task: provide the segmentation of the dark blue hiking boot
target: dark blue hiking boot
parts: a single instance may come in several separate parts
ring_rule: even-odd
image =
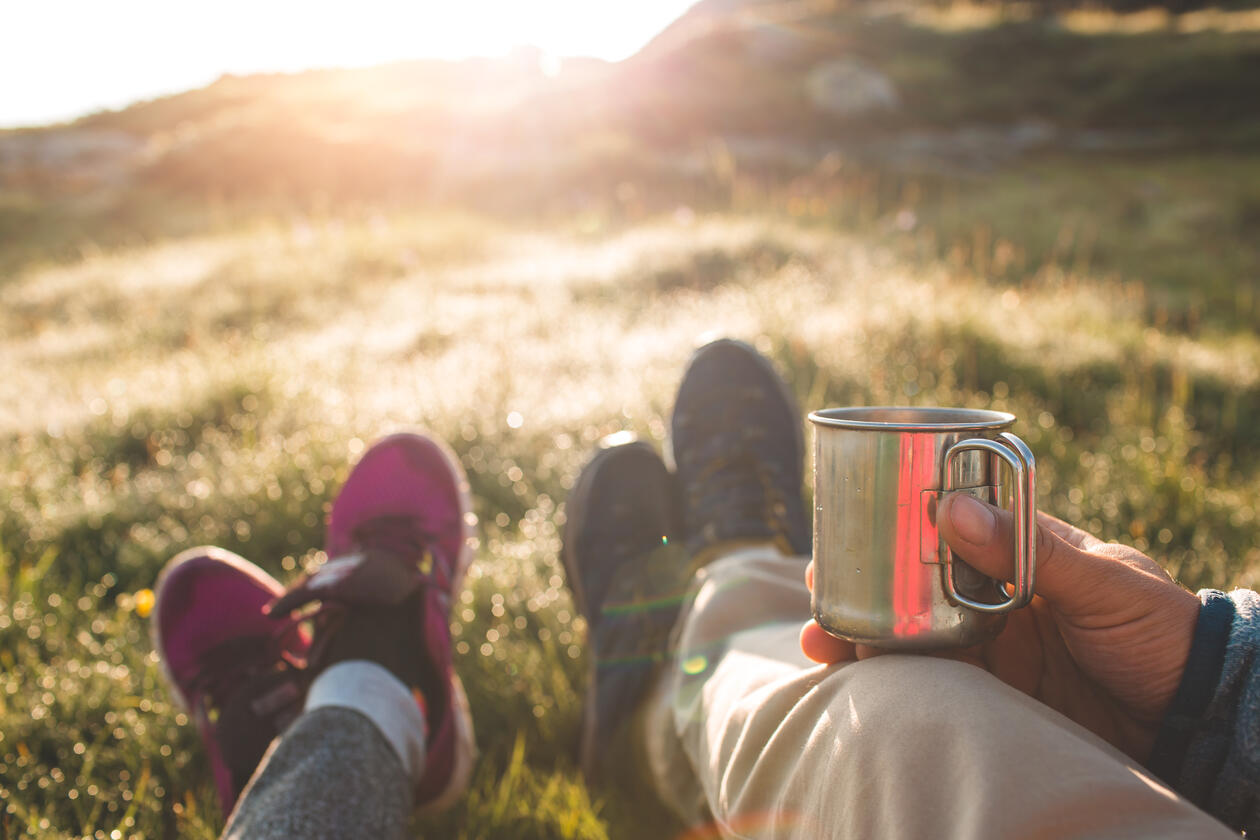
[[[686,583],[687,556],[679,540],[681,529],[676,484],[658,455],[648,444],[638,441],[603,447],[583,470],[567,502],[562,557],[577,609],[587,619],[590,674],[585,702],[580,754],[581,768],[589,781],[599,780],[609,757],[626,758],[618,746],[656,671],[667,657],[669,636],[679,612]]]
[[[671,443],[677,478],[683,494],[687,543],[694,569],[704,565],[719,553],[743,544],[772,543],[788,555],[808,555],[811,551],[810,522],[804,511],[802,495],[804,448],[801,416],[790,390],[769,361],[744,342],[722,339],[703,346],[693,355],[678,390],[671,425]]]

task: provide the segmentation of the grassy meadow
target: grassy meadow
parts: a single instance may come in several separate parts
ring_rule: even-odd
[[[587,652],[558,559],[567,493],[599,438],[624,429],[664,446],[673,392],[690,351],[706,334],[745,337],[776,361],[805,409],[844,404],[956,405],[1010,410],[1038,459],[1041,508],[1160,559],[1186,586],[1260,586],[1260,453],[1260,155],[1243,145],[1213,148],[1181,144],[1142,153],[1048,149],[980,171],[909,170],[842,159],[777,179],[712,160],[703,200],[655,184],[585,210],[551,206],[537,213],[489,211],[476,204],[382,202],[217,205],[209,215],[186,214],[188,203],[135,191],[127,200],[136,216],[42,214],[28,194],[0,195],[0,204],[39,222],[0,246],[0,761],[0,836],[214,838],[223,824],[196,732],[164,692],[148,637],[146,592],[170,555],[207,542],[244,554],[284,581],[321,560],[323,516],[354,459],[379,435],[420,426],[450,442],[470,476],[479,523],[476,563],[453,617],[458,667],[470,694],[481,753],[470,794],[447,815],[415,823],[417,836],[463,838],[659,838],[685,835],[637,791],[586,788],[574,764]],[[119,235],[131,217],[142,236]]]

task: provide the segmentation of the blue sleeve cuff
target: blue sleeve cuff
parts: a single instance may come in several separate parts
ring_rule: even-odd
[[[1203,590],[1198,594],[1202,602],[1191,647],[1180,684],[1162,722],[1147,767],[1169,785],[1175,785],[1193,735],[1200,724],[1213,697],[1221,676],[1227,644],[1235,614],[1234,602],[1226,594],[1217,590]]]

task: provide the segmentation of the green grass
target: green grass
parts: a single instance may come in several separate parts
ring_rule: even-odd
[[[896,402],[1009,408],[1038,458],[1042,508],[1155,554],[1189,586],[1255,584],[1260,567],[1251,502],[1260,491],[1260,435],[1249,420],[1260,407],[1260,339],[1211,290],[1168,276],[1144,282],[1143,240],[1198,235],[1178,210],[1210,194],[1221,208],[1251,202],[1248,183],[1229,189],[1230,162],[1173,160],[1116,167],[1110,178],[1162,180],[1168,201],[1137,215],[1089,199],[1106,174],[1056,159],[953,190],[921,190],[916,231],[888,229],[888,214],[868,222],[729,214],[544,230],[486,220],[393,213],[270,224],[87,256],[67,265],[27,271],[0,289],[0,351],[9,374],[0,385],[0,665],[0,822],[6,835],[212,837],[222,824],[196,735],[165,695],[134,598],[173,552],[207,542],[241,552],[285,580],[319,558],[323,514],[353,460],[378,434],[422,425],[452,443],[470,476],[479,518],[477,562],[455,616],[457,666],[469,689],[482,755],[469,796],[449,814],[416,827],[434,837],[580,838],[671,836],[681,831],[645,801],[616,789],[586,790],[573,764],[583,688],[585,629],[564,587],[558,557],[565,496],[597,438],[625,427],[660,443],[680,369],[697,336],[711,329],[751,339],[777,362],[805,407]],[[1106,253],[1059,248],[1047,222],[1076,198],[1079,228],[1109,239]],[[1198,328],[1172,323],[1150,300],[1163,292],[1187,294],[1202,316]],[[1253,254],[1244,219],[1212,231],[1217,242]],[[994,270],[999,240],[1034,257]],[[1043,207],[1028,201],[1047,171],[1059,174]],[[989,243],[977,248],[976,225],[988,219]]]
[[[1072,154],[1058,150],[1029,155],[986,172],[941,172],[928,167],[890,170],[842,160],[792,181],[791,189],[753,175],[737,176],[733,206],[743,212],[770,211],[828,229],[839,228],[877,237],[907,262],[927,267],[944,262],[952,272],[1019,288],[1049,288],[1059,286],[1124,286],[1142,310],[1140,317],[1159,329],[1194,335],[1260,327],[1260,191],[1260,161],[1252,154],[1201,151],[1154,154]]]

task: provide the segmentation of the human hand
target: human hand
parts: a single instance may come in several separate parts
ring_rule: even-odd
[[[975,664],[1088,728],[1140,761],[1148,758],[1162,718],[1181,680],[1201,604],[1196,596],[1179,586],[1152,559],[1130,547],[1102,541],[1049,515],[1038,514],[1035,597],[1028,607],[1010,612],[1004,629],[994,640],[969,648],[938,653]],[[1009,582],[1013,576],[1012,514],[959,493],[947,497],[938,511],[938,528],[956,554],[986,575]],[[802,630],[800,644],[807,657],[822,663],[844,662],[888,652],[831,637],[812,620]],[[812,562],[807,570],[807,584],[812,588]]]

